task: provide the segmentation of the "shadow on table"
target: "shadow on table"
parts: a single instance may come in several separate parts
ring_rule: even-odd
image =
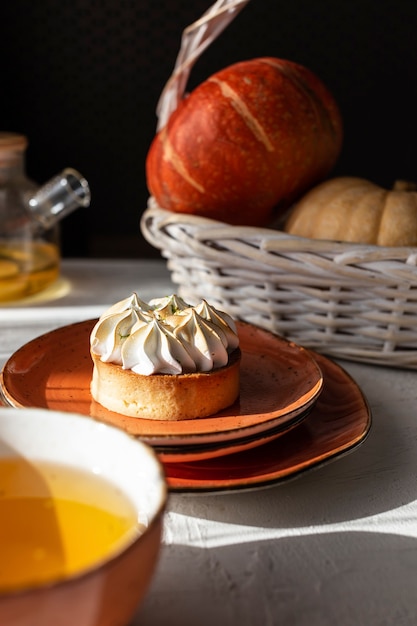
[[[164,548],[155,578],[145,602],[132,625],[151,626],[210,626],[217,624],[224,626],[244,626],[282,624],[289,626],[343,626],[376,624],[395,625],[411,625],[416,623],[415,587],[417,568],[417,539],[391,534],[357,532],[318,534],[206,548],[199,548],[172,544]]]

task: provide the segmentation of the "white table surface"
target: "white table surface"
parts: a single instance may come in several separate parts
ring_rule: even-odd
[[[366,441],[351,453],[284,484],[260,490],[219,495],[171,494],[166,512],[161,557],[149,591],[132,624],[146,626],[273,626],[400,626],[417,624],[417,372],[340,361],[361,386],[370,404],[373,415],[372,429]],[[97,316],[109,305],[136,291],[144,299],[175,292],[163,261],[102,261],[68,260],[63,263],[62,279],[53,299],[35,298],[23,304],[0,307],[0,358],[1,364],[19,347],[32,338],[59,326]]]

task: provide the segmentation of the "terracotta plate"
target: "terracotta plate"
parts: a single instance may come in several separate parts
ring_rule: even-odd
[[[371,424],[371,414],[366,400],[357,384],[339,365],[322,356],[314,354],[324,375],[324,387],[321,395],[308,417],[297,427],[277,439],[248,451],[203,461],[164,464],[170,491],[185,492],[224,492],[257,488],[286,481],[355,449],[367,437]]]
[[[269,332],[245,323],[237,323],[242,353],[241,376],[241,390],[239,402],[212,417],[179,421],[151,420],[132,418],[108,411],[92,400],[90,393],[92,363],[89,352],[89,338],[95,319],[63,327],[48,333],[24,345],[5,364],[2,374],[2,390],[7,402],[13,406],[39,407],[76,412],[119,426],[131,434],[140,437],[157,448],[164,447],[165,460],[169,458],[169,449],[176,455],[179,447],[190,446],[202,456],[202,446],[209,446],[212,454],[225,453],[224,445],[229,442],[236,449],[237,443],[247,442],[245,447],[252,447],[260,436],[276,436],[299,421],[315,403],[322,389],[323,379],[321,371],[314,358],[308,351]]]

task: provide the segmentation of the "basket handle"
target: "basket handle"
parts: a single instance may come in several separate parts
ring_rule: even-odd
[[[157,114],[158,120],[157,131],[164,127],[168,121],[170,116],[184,96],[186,86],[192,67],[204,51],[221,33],[250,0],[217,0],[199,19],[183,30],[180,48],[173,71],[162,92],[157,105]]]

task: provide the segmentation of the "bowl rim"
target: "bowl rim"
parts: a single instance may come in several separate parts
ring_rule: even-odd
[[[110,553],[101,557],[90,564],[69,575],[62,575],[40,583],[33,583],[11,589],[0,589],[0,602],[7,599],[30,594],[43,593],[54,588],[63,587],[69,584],[82,584],[86,579],[94,577],[101,569],[107,567],[121,559],[127,553],[133,550],[139,543],[143,543],[158,525],[162,525],[162,518],[166,509],[169,493],[164,466],[154,449],[147,443],[114,425],[103,423],[81,414],[40,408],[20,408],[0,406],[0,427],[1,420],[13,414],[14,418],[23,413],[30,413],[33,417],[36,413],[43,414],[53,414],[57,417],[61,416],[65,419],[74,419],[85,422],[89,420],[97,425],[97,427],[108,432],[118,432],[120,437],[134,442],[151,458],[154,465],[157,469],[158,482],[160,487],[159,501],[153,513],[143,531],[136,535],[130,534],[122,540],[119,546]]]

